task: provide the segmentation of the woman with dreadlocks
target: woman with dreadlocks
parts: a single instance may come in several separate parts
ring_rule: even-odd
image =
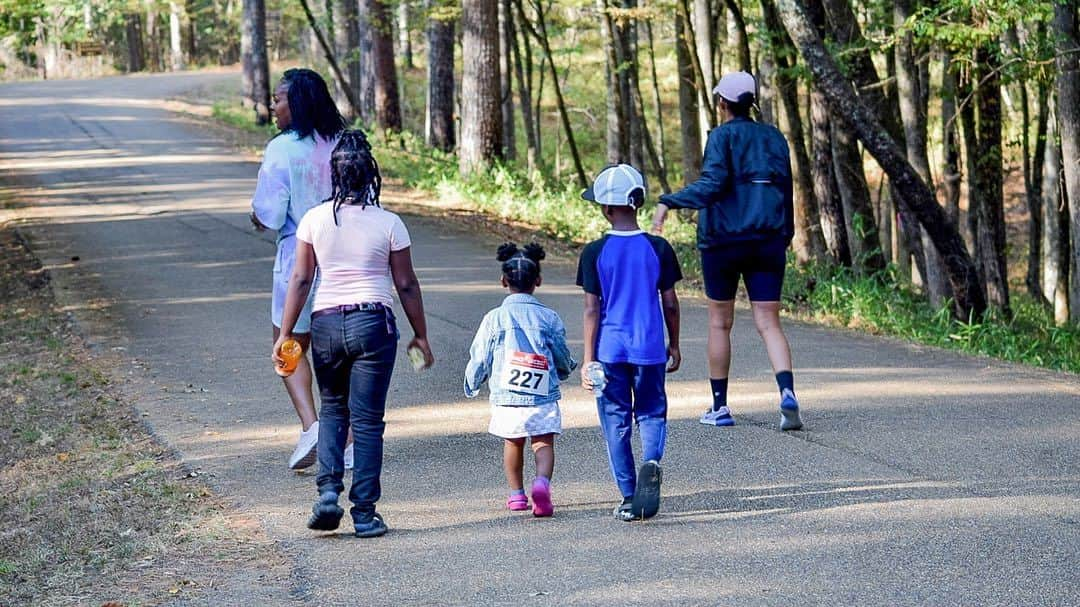
[[[353,432],[354,468],[349,498],[356,537],[372,537],[384,534],[388,528],[375,506],[380,496],[385,404],[396,356],[399,335],[392,309],[394,288],[415,335],[408,347],[422,352],[425,368],[435,362],[428,341],[421,290],[412,264],[409,233],[398,216],[381,208],[379,201],[381,177],[369,143],[361,130],[346,130],[330,156],[332,192],[327,202],[309,211],[298,224],[296,260],[285,300],[281,333],[272,353],[275,363],[282,364],[281,345],[293,334],[312,286],[317,262],[320,276],[312,308],[312,356],[321,396],[317,484],[319,495],[307,527],[327,531],[336,529],[345,511],[337,504],[343,488],[343,452],[349,427]]]
[[[258,230],[277,230],[277,252],[274,264],[271,317],[275,342],[279,338],[287,286],[294,264],[297,226],[307,211],[327,198],[331,190],[329,157],[345,124],[328,91],[325,81],[311,69],[291,69],[286,71],[274,92],[272,108],[276,125],[280,132],[267,144],[252,204],[251,221]],[[301,436],[288,462],[290,470],[306,468],[314,463],[319,432],[312,391],[312,375],[306,356],[302,356],[296,370],[283,381],[302,424]],[[306,353],[310,342],[310,300],[291,330]]]
[[[513,512],[530,509],[523,485],[523,463],[525,442],[531,441],[537,475],[531,486],[532,512],[535,517],[547,517],[553,514],[550,482],[554,464],[554,437],[561,432],[561,416],[558,403],[561,396],[559,382],[567,379],[576,365],[568,349],[563,321],[555,311],[543,305],[533,294],[541,282],[540,262],[546,257],[543,248],[533,242],[520,250],[513,242],[498,247],[497,259],[502,265],[502,284],[510,293],[499,307],[489,312],[484,318],[473,341],[465,374],[464,387],[467,397],[475,397],[484,382],[490,378],[491,421],[488,432],[503,439],[503,463],[510,491],[506,507]]]

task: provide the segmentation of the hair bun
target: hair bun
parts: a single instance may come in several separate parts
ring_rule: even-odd
[[[508,242],[498,246],[496,259],[501,262],[505,262],[517,254],[519,250],[516,244],[511,242]]]
[[[541,245],[534,242],[527,244],[524,248],[524,255],[535,262],[539,263],[541,261],[546,258],[546,253]]]

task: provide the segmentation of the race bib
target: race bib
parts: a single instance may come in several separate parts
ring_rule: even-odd
[[[548,360],[545,356],[536,354],[521,352],[513,352],[504,363],[504,368],[500,381],[500,388],[506,390],[540,396],[546,396],[549,391],[550,374]]]

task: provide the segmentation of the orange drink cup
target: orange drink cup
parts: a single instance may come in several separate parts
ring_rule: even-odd
[[[275,370],[278,375],[282,377],[288,377],[294,372],[298,365],[300,359],[303,353],[300,343],[292,338],[283,342],[278,355],[284,360],[284,364],[280,366],[275,366]]]

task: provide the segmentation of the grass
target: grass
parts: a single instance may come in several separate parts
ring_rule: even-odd
[[[280,561],[254,531],[241,529],[228,510],[201,481],[189,477],[176,458],[150,435],[95,360],[90,357],[64,315],[57,310],[47,276],[12,230],[0,230],[0,365],[9,372],[0,375],[0,402],[6,403],[0,421],[0,559],[0,605],[133,605],[155,603],[178,596],[194,600],[211,592],[211,586],[234,573]]]

